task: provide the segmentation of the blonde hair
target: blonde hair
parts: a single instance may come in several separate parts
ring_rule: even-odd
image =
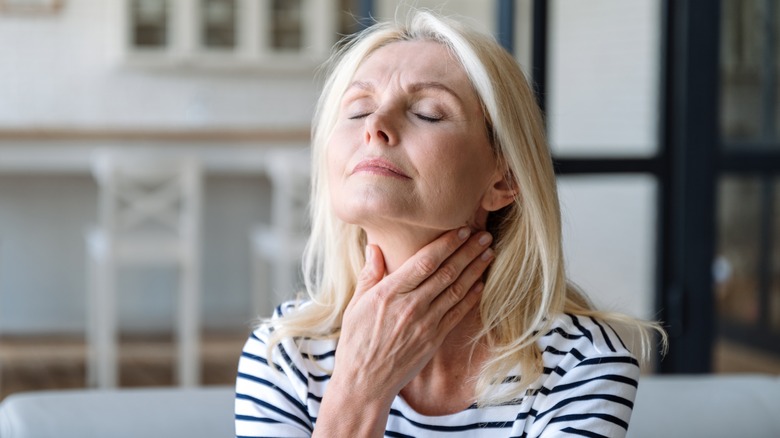
[[[627,316],[593,310],[587,298],[566,282],[561,241],[561,223],[555,176],[544,133],[542,118],[533,93],[517,62],[491,37],[429,12],[417,11],[411,14],[408,24],[382,23],[375,24],[349,40],[332,56],[312,127],[312,232],[304,254],[303,265],[305,283],[310,301],[291,314],[272,322],[274,329],[271,346],[285,338],[304,337],[319,339],[338,338],[343,314],[353,294],[364,260],[365,236],[360,227],[343,222],[336,217],[330,202],[326,165],[326,146],[335,124],[340,100],[361,62],[375,50],[396,41],[427,40],[443,44],[462,65],[482,104],[489,136],[499,161],[507,170],[507,179],[518,191],[513,203],[489,217],[488,226],[494,237],[495,259],[487,276],[480,306],[483,328],[477,339],[486,343],[491,355],[482,368],[476,383],[478,403],[482,405],[498,404],[519,396],[543,371],[541,354],[535,342],[546,333],[556,314],[567,313],[596,317],[606,321],[633,327],[641,338],[641,356],[648,357],[651,339],[648,328],[661,330],[653,323],[635,320]],[[519,365],[522,370],[522,378],[513,384],[497,385]]]

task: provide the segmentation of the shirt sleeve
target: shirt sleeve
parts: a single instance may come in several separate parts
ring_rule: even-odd
[[[583,359],[568,371],[557,369],[553,373],[563,373],[553,387],[540,389],[545,400],[539,406],[532,428],[537,432],[529,436],[549,437],[572,436],[621,438],[626,435],[637,389],[640,370],[637,360],[628,353],[622,354],[617,353]]]
[[[300,371],[300,355],[292,341],[279,344],[273,349],[273,359],[270,363],[267,358],[267,348],[270,331],[267,327],[261,327],[249,336],[239,360],[236,386],[235,413],[236,437],[310,437],[313,429],[313,422],[309,415],[306,402],[308,392],[305,374]]]

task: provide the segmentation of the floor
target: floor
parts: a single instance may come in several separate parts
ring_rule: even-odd
[[[81,338],[48,337],[0,338],[0,400],[15,392],[50,389],[85,388],[85,359],[86,348]],[[173,345],[168,338],[147,336],[123,339],[120,348],[120,384],[125,387],[140,386],[164,386],[173,384]],[[203,335],[202,354],[203,375],[202,380],[203,385],[233,385],[235,378],[236,364],[247,333],[208,333]],[[780,356],[775,356],[725,341],[720,341],[716,344],[714,358],[714,371],[721,373],[757,372],[780,375]]]

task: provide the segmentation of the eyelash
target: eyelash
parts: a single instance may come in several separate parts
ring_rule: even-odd
[[[441,121],[443,117],[437,116],[432,117],[417,113],[413,113],[417,118],[423,121],[430,123],[436,123]],[[364,113],[348,117],[349,120],[358,120],[366,117],[372,113]]]
[[[436,123],[441,121],[443,117],[439,116],[435,116],[433,117],[422,115],[424,114],[415,113],[415,116],[422,120],[426,122],[432,123]]]

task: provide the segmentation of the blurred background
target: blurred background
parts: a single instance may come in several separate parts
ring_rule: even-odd
[[[102,385],[91,366],[108,356],[98,352],[102,333],[118,332],[118,386],[146,386],[182,383],[206,385],[233,383],[240,349],[255,320],[292,293],[300,241],[305,237],[305,160],[310,121],[319,86],[314,73],[341,36],[356,32],[372,17],[380,20],[403,14],[412,5],[443,11],[495,35],[517,58],[538,92],[559,177],[568,273],[601,307],[664,322],[671,336],[670,353],[647,371],[663,373],[757,372],[780,373],[780,95],[778,84],[780,0],[720,0],[691,11],[684,0],[493,0],[489,1],[293,0],[0,0],[0,398],[21,390]],[[95,226],[112,236],[108,205],[121,206],[150,195],[141,205],[180,208],[188,198],[165,198],[158,183],[144,185],[112,205],[110,195],[118,191],[99,177],[97,157],[106,152],[197,162],[195,233],[178,233],[189,255],[188,262],[116,269],[115,278],[101,276],[112,256],[93,240]],[[187,372],[175,364],[188,359],[199,365]],[[185,287],[198,298],[182,306]],[[107,288],[117,293],[114,302],[100,298]],[[179,348],[191,341],[200,348]]]

